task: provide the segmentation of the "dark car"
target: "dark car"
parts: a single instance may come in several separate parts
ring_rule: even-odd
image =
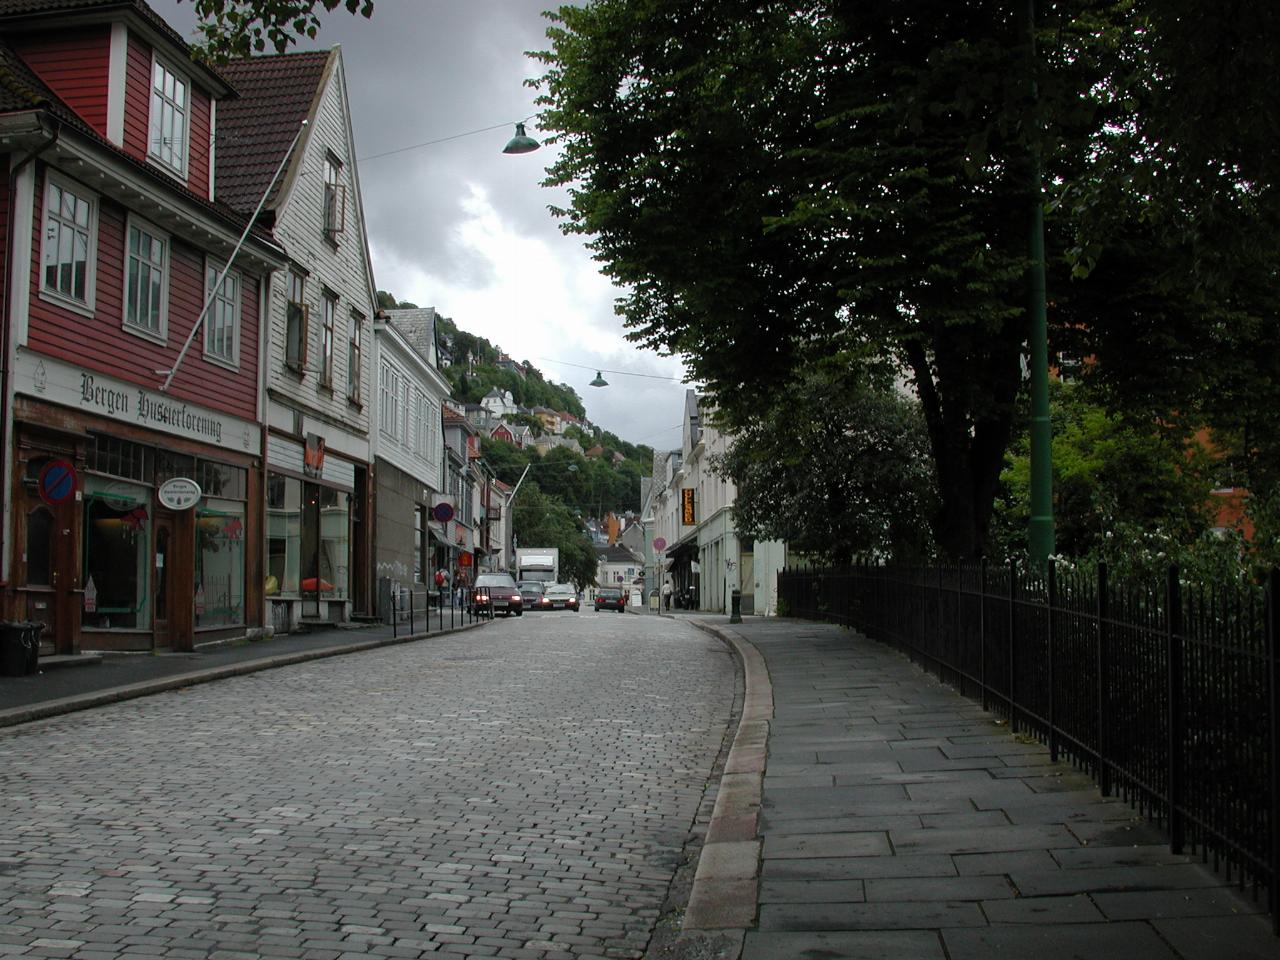
[[[611,609],[622,613],[625,608],[625,594],[620,588],[605,588],[599,588],[596,592],[594,604],[595,610]]]
[[[545,592],[545,598],[548,602],[550,609],[567,609],[575,612],[579,611],[579,598],[577,592],[573,584],[557,583],[548,585]]]
[[[500,613],[507,617],[512,614],[519,616],[523,614],[523,601],[519,590],[513,578],[507,574],[481,574],[476,579],[471,592],[471,611],[479,616]]]
[[[544,583],[540,581],[520,580],[517,584],[525,610],[551,609],[551,605],[546,596]]]

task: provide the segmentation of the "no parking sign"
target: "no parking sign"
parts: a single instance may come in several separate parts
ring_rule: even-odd
[[[41,469],[37,484],[39,496],[47,504],[54,506],[67,502],[74,497],[78,488],[78,479],[73,464],[64,459],[53,459]]]

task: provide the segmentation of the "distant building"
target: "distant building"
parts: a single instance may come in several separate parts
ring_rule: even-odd
[[[655,454],[654,477],[642,510],[646,525],[646,543],[652,551],[654,576],[671,581],[677,601],[696,609],[729,612],[732,592],[740,589],[742,614],[776,614],[776,576],[786,562],[786,544],[776,541],[755,541],[739,536],[732,522],[732,510],[737,487],[711,468],[716,457],[725,455],[732,438],[705,424],[704,401],[691,390],[686,391],[682,449]]]

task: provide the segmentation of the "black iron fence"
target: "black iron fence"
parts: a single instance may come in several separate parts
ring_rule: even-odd
[[[485,614],[478,613],[466,600],[464,594],[420,586],[415,589],[383,584],[383,620],[391,623],[396,638],[402,630],[412,634],[450,629],[484,619],[493,619],[492,610]]]
[[[1273,573],[1265,587],[1189,585],[1171,567],[1162,583],[1110,582],[1105,564],[1083,568],[1051,563],[1042,570],[981,565],[920,568],[873,566],[784,570],[779,576],[779,596],[788,615],[839,623],[896,646],[936,670],[940,678],[1009,719],[1010,725],[1045,742],[1054,758],[1064,757],[1093,775],[1104,795],[1117,794],[1168,830],[1174,853],[1189,847],[1257,896],[1265,888],[1274,924],[1280,924],[1277,896],[1280,874],[1280,660],[1278,653],[1276,600],[1280,599],[1280,577]]]

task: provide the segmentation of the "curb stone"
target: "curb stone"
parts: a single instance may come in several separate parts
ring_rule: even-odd
[[[745,694],[740,721],[727,759],[705,843],[702,848],[682,926],[681,940],[709,951],[718,960],[736,960],[741,956],[746,932],[755,926],[759,890],[761,841],[758,826],[770,725],[774,710],[771,680],[764,659],[755,646],[736,632],[692,619],[685,621],[729,644],[743,663]]]

